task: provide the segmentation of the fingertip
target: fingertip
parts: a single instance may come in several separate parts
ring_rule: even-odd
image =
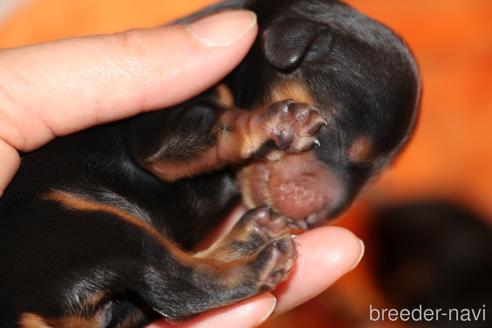
[[[187,99],[207,89],[218,82],[234,69],[246,55],[254,42],[258,31],[257,18],[253,12],[245,10],[235,10],[215,14],[201,19],[189,25],[179,27],[182,29],[179,34],[175,29],[176,35],[182,35],[180,41],[176,40],[173,47],[162,48],[162,53],[159,58],[167,57],[167,62],[164,66],[172,72],[168,76],[155,83],[141,92],[146,94],[147,101],[144,110],[166,107],[174,105]],[[177,56],[170,55],[173,51]]]
[[[206,17],[194,22],[186,27],[186,29],[191,35],[195,39],[203,45],[210,48],[219,47],[227,47],[239,40],[257,25],[257,17],[255,13],[247,10],[234,10],[232,11],[227,11]],[[228,26],[228,28],[223,27]]]
[[[359,256],[354,263],[354,264],[349,271],[351,271],[355,269],[359,264],[362,260],[365,254],[365,245],[362,239],[359,239],[359,244],[360,242],[359,249]]]
[[[299,258],[289,279],[274,292],[278,299],[278,303],[276,313],[284,312],[316,296],[326,289],[342,276],[353,269],[360,261],[363,255],[364,250],[362,241],[351,232],[344,228],[331,226],[315,229],[297,237]]]
[[[336,268],[338,272],[342,274],[350,271],[357,266],[363,256],[365,247],[361,239],[345,228],[333,226],[317,228],[301,236],[296,240],[301,244],[300,255],[304,260],[306,265],[311,265],[316,262],[330,268]]]
[[[0,158],[2,162],[2,166],[0,169],[0,196],[1,198],[7,186],[14,176],[20,165],[20,157],[17,151],[12,147],[1,139],[0,140]]]
[[[266,293],[266,295],[268,295],[270,300],[270,304],[268,309],[265,313],[255,325],[255,328],[261,325],[269,319],[276,309],[277,301],[276,297],[269,293]]]

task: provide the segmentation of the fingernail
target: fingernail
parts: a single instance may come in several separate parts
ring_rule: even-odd
[[[272,295],[271,296],[272,304],[269,310],[258,322],[254,327],[258,327],[264,323],[273,313],[275,311],[277,302],[276,298]]]
[[[358,266],[362,259],[364,255],[365,251],[365,245],[363,241],[359,239],[360,245],[360,254],[358,258],[352,267],[349,271],[351,271],[355,269]]]
[[[150,324],[144,327],[147,328],[160,328],[161,326],[159,324],[153,323],[151,324]]]
[[[250,11],[242,10],[237,10],[235,11],[228,11],[203,18],[187,26],[187,29],[192,36],[207,47],[226,47],[231,45],[238,40],[257,24],[257,19],[256,14]]]

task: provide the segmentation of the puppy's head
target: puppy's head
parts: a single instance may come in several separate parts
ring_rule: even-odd
[[[411,53],[403,41],[385,26],[367,17],[345,4],[332,0],[246,0],[246,6],[258,13],[261,34],[252,50],[243,63],[228,81],[238,106],[248,108],[267,106],[277,101],[291,98],[299,102],[310,102],[320,110],[329,124],[318,133],[321,146],[308,153],[297,155],[287,155],[279,162],[251,169],[251,180],[262,171],[263,180],[267,179],[268,197],[263,202],[294,218],[308,218],[309,225],[314,225],[325,218],[334,216],[349,205],[367,181],[388,164],[403,146],[414,126],[420,95],[420,84],[417,66]],[[253,205],[261,205],[257,199]]]

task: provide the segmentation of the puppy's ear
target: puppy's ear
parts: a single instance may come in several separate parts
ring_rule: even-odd
[[[312,22],[302,18],[287,17],[274,22],[263,32],[263,46],[266,57],[269,62],[278,69],[283,70],[292,70],[298,67],[304,57],[318,37],[322,33],[329,33],[328,27],[315,22]]]

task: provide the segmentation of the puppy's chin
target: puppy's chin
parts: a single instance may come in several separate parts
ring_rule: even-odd
[[[324,220],[334,204],[338,203],[342,196],[342,190],[340,181],[330,170],[328,166],[316,159],[315,154],[312,151],[300,154],[288,154],[276,161],[257,161],[243,168],[239,173],[239,180],[245,204],[251,208],[262,206],[270,206],[276,211],[294,219],[299,227],[306,229],[317,225]]]

